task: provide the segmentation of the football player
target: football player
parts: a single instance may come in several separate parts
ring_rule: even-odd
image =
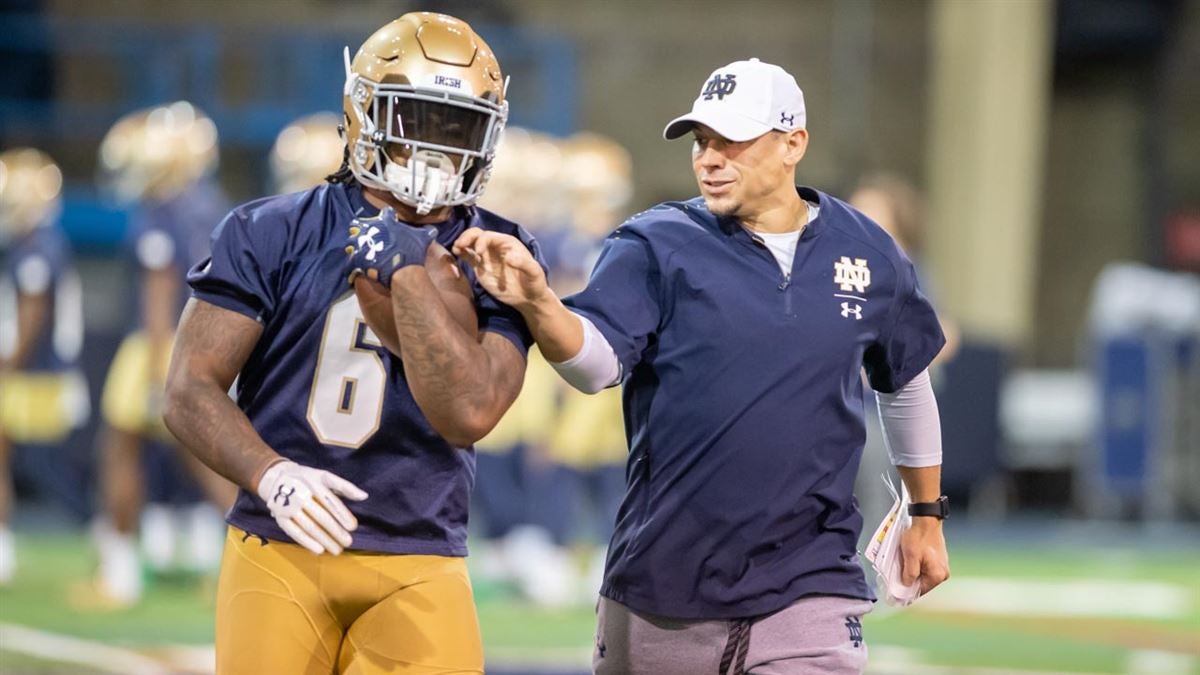
[[[163,390],[175,327],[187,296],[185,279],[188,268],[207,254],[209,235],[228,207],[223,195],[208,178],[217,164],[217,135],[214,123],[187,101],[182,101],[132,112],[116,122],[101,143],[99,154],[101,186],[117,203],[133,206],[126,250],[135,273],[132,291],[135,329],[122,342],[109,369],[101,401],[105,427],[101,457],[102,504],[105,514],[93,529],[101,560],[95,587],[100,605],[124,606],[138,601],[142,591],[141,566],[133,538],[141,515],[143,547],[152,566],[165,568],[174,558],[175,510],[186,507],[193,526],[203,531],[205,520],[217,519],[216,535],[192,537],[191,564],[199,569],[215,567],[220,554],[219,516],[201,502],[204,493],[223,511],[232,503],[233,487],[184,453],[179,453],[161,420]],[[191,476],[179,467],[180,459],[191,462]],[[143,514],[143,501],[151,502]]]
[[[165,421],[186,448],[242,488],[232,511],[217,596],[216,651],[218,673],[479,673],[484,668],[479,629],[465,563],[468,498],[475,473],[472,444],[490,430],[520,391],[530,336],[519,314],[488,296],[470,277],[475,319],[469,327],[454,319],[428,261],[469,227],[514,235],[536,256],[536,244],[519,226],[472,206],[484,188],[496,143],[507,118],[504,77],[490,47],[465,23],[450,16],[408,13],[369,36],[351,63],[347,50],[344,95],[346,154],[343,168],[312,190],[250,202],[231,211],[214,235],[212,254],[188,275],[193,292],[181,322],[168,380]],[[347,283],[353,271],[391,296],[391,325],[398,347],[393,352]],[[236,378],[236,402],[225,394]]]
[[[6,251],[0,262],[0,586],[10,582],[16,567],[15,547],[8,525],[13,496],[9,468],[13,445],[55,446],[64,442],[72,430],[87,422],[89,403],[85,384],[75,365],[82,343],[81,289],[66,238],[56,224],[61,207],[62,173],[47,155],[32,148],[17,148],[0,153],[0,247]]]

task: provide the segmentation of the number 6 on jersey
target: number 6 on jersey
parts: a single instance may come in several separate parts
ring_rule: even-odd
[[[353,293],[349,293],[331,306],[327,314],[307,411],[308,421],[319,441],[326,444],[358,448],[379,429],[387,371],[379,351],[383,346],[364,321],[357,299]]]

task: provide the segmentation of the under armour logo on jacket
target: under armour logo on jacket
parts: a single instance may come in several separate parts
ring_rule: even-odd
[[[862,308],[860,305],[856,304],[851,307],[849,302],[842,302],[841,305],[842,310],[841,312],[841,316],[847,318],[853,315],[857,321],[862,319]]]

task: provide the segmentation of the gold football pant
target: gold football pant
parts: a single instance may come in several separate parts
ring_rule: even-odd
[[[457,557],[381,554],[347,551],[337,556],[318,556],[295,544],[264,540],[232,526],[228,532],[217,595],[216,650],[218,675],[248,674],[330,675],[483,673],[483,655],[479,627],[465,560]]]
[[[135,332],[126,337],[122,342],[109,368],[102,395],[101,407],[105,421],[112,427],[127,433],[174,443],[174,439],[161,420],[161,407],[165,386],[165,376],[169,366],[172,344],[165,345],[156,368],[152,368],[150,342],[143,332]]]
[[[33,372],[11,371],[0,377],[0,435],[13,442],[24,443],[56,444],[64,441],[74,429],[81,427],[88,419],[90,412],[86,383],[78,372]]]

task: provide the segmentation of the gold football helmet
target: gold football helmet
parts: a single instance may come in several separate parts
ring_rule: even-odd
[[[421,215],[444,206],[473,203],[484,189],[498,139],[507,120],[506,83],[491,48],[464,21],[436,13],[416,12],[401,16],[369,37],[351,62],[346,49],[346,79],[343,93],[349,168],[362,185],[386,191]]]
[[[100,185],[119,202],[126,203],[146,199],[165,201],[212,172],[218,163],[218,139],[215,123],[186,100],[136,111],[119,119],[105,136],[100,147]]]
[[[507,127],[499,142],[491,170],[486,192],[479,200],[479,205],[536,231],[562,227],[560,188],[561,153],[555,138],[519,127]]]
[[[61,170],[44,152],[31,148],[14,148],[0,153],[0,242],[15,240],[37,227],[48,224],[57,217],[61,208],[61,193],[63,181]]]
[[[632,160],[628,151],[612,139],[592,132],[581,132],[569,138],[563,145],[563,169],[561,174],[567,199],[571,205],[572,217],[576,229],[593,236],[603,236],[616,227],[627,214],[622,213],[633,194]]]
[[[281,131],[276,140],[270,156],[270,165],[273,189],[278,193],[288,193],[308,189],[321,183],[324,178],[337,170],[342,159],[344,144],[338,129],[341,117],[333,113],[317,113],[297,119]]]

